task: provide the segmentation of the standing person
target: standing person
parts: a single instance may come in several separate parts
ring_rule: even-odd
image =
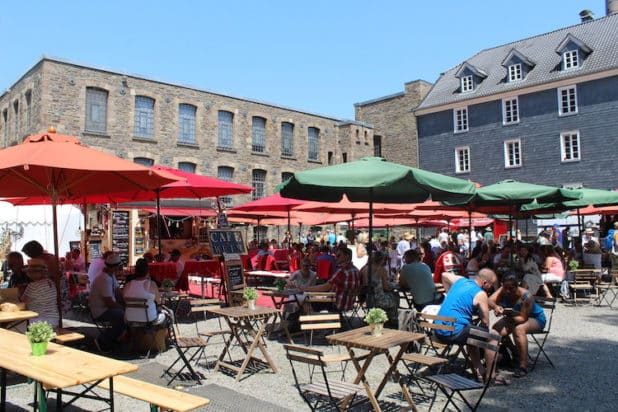
[[[95,321],[106,321],[111,323],[111,328],[106,329],[104,333],[95,339],[95,344],[100,351],[106,351],[111,349],[112,345],[120,343],[126,332],[126,325],[124,319],[124,311],[122,306],[119,302],[122,295],[116,276],[122,269],[122,262],[118,254],[113,253],[106,257],[104,271],[97,277],[92,285],[89,300],[89,305],[92,316]]]
[[[184,271],[184,262],[181,258],[181,254],[179,250],[178,249],[174,249],[170,252],[170,256],[169,261],[172,262],[176,263],[176,281],[177,283],[181,276]]]
[[[485,231],[483,236],[486,243],[493,242],[494,240],[494,236],[491,227],[487,227]]]
[[[333,291],[335,294],[335,306],[338,311],[346,311],[352,309],[360,287],[360,276],[359,271],[352,263],[352,250],[348,248],[338,250],[336,255],[337,265],[337,271],[326,283],[319,285],[307,287],[301,287],[301,291],[318,292]]]
[[[7,254],[7,265],[11,272],[11,276],[9,280],[8,287],[12,288],[16,287],[21,289],[22,291],[31,281],[26,272],[24,265],[23,257],[21,253],[14,251]]]
[[[20,300],[25,303],[28,309],[38,314],[37,318],[31,319],[31,322],[38,321],[44,321],[48,323],[55,329],[59,326],[59,319],[60,319],[57,302],[57,291],[55,283],[50,279],[45,262],[39,259],[30,259],[26,268],[26,272],[31,281],[26,287],[23,293],[20,297]]]
[[[22,251],[31,259],[39,259],[43,261],[47,268],[49,278],[50,277],[57,287],[59,298],[59,306],[63,313],[65,313],[69,311],[71,307],[71,300],[68,282],[66,276],[62,276],[60,269],[58,260],[56,256],[45,251],[43,247],[38,241],[33,240],[28,242],[22,247]]]
[[[489,326],[489,299],[487,294],[492,291],[497,281],[497,275],[490,269],[481,269],[474,279],[469,279],[446,271],[442,276],[447,295],[437,315],[456,319],[453,331],[436,329],[434,332],[438,340],[447,344],[466,345],[471,329],[478,328],[487,331]],[[466,348],[470,357],[477,381],[481,382],[489,380],[495,385],[507,385],[511,383],[502,376],[497,374],[490,376],[490,371],[482,365],[479,348],[468,344]],[[480,327],[471,325],[473,315],[478,314],[480,320]],[[489,364],[492,355],[486,349],[485,354],[486,364]],[[436,324],[446,324],[442,321],[436,320]]]
[[[410,246],[410,241],[412,238],[411,234],[409,232],[405,232],[398,243],[396,248],[398,259],[400,263],[400,268],[403,263],[403,256],[406,251],[410,249],[411,245]]]
[[[613,223],[614,230],[610,232],[612,239],[610,240],[611,244],[610,254],[611,264],[611,269],[617,272],[618,268],[618,221]]]

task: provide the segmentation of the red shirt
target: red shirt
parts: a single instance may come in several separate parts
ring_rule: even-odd
[[[447,250],[441,254],[438,258],[435,263],[435,270],[433,275],[433,279],[435,283],[442,283],[442,272],[450,272],[462,276],[465,274],[465,268],[461,259],[458,255],[451,251]]]
[[[360,274],[358,269],[351,262],[347,262],[344,266],[339,266],[335,273],[329,281],[332,286],[332,291],[335,292],[335,303],[338,310],[349,310],[353,307],[355,299],[358,294],[360,287]]]

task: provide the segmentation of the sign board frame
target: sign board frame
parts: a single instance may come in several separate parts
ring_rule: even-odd
[[[222,256],[225,254],[229,254],[246,255],[247,253],[246,246],[244,242],[241,230],[233,229],[210,229],[208,232],[209,245],[213,256]]]
[[[246,287],[246,283],[243,265],[241,260],[237,259],[231,260],[224,260],[223,283],[224,284],[225,296],[227,304],[231,306],[240,300],[237,292],[240,291]]]

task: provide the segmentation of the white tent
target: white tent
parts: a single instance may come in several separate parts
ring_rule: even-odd
[[[0,201],[0,244],[5,245],[8,237],[11,243],[10,251],[21,251],[22,246],[29,241],[38,240],[48,252],[53,253],[54,249],[52,223],[52,211],[51,206],[14,206],[9,203]],[[57,208],[58,216],[59,256],[64,256],[70,249],[69,241],[80,241],[80,231],[84,220],[80,209],[70,205],[62,205]]]

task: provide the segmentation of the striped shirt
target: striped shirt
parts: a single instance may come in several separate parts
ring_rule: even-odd
[[[30,300],[27,304],[27,309],[36,312],[40,315],[30,321],[45,321],[51,324],[55,329],[59,324],[59,318],[57,298],[57,290],[52,280],[45,278],[31,283],[26,288],[23,295],[29,298]]]

